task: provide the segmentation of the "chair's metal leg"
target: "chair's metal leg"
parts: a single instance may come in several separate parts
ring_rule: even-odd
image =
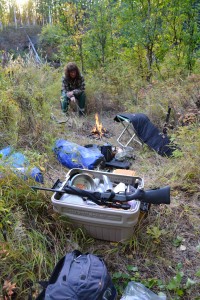
[[[117,140],[118,143],[123,147],[127,147],[131,142],[133,140],[138,143],[142,146],[142,143],[138,140],[140,139],[134,137],[137,137],[135,132],[134,128],[132,128],[134,132],[132,135],[129,130],[128,127],[133,124],[129,123],[126,125],[125,126],[123,122],[121,122],[124,127],[123,131],[122,131]],[[123,135],[125,132],[126,131],[127,131],[131,137],[126,144],[122,144],[122,142],[120,140]]]

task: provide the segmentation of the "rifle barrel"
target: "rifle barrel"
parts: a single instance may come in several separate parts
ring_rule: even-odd
[[[66,191],[57,189],[47,188],[40,187],[34,186],[30,186],[32,189],[37,190],[41,190],[50,191],[55,193],[56,192],[62,193],[66,193]]]

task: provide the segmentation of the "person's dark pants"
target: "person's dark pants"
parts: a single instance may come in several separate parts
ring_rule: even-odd
[[[79,105],[78,111],[79,109],[79,115],[83,115],[84,111],[85,111],[85,107],[86,97],[85,92],[82,92],[80,95],[76,96],[75,97],[77,101],[78,107]],[[61,108],[64,113],[66,113],[68,111],[68,107],[71,100],[65,95],[61,97]]]

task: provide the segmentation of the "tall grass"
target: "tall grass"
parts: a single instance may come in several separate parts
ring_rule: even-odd
[[[52,107],[56,102],[59,103],[60,91],[58,87],[60,83],[60,75],[57,70],[52,69],[46,64],[39,66],[30,58],[25,60],[20,58],[16,60],[11,60],[5,69],[1,69],[1,82],[2,86],[1,95],[3,100],[0,104],[0,117],[2,125],[2,136],[1,143],[17,144],[19,146],[25,144],[38,149],[42,147],[47,142],[45,134],[51,126],[50,117]]]
[[[34,184],[32,180],[26,181],[9,171],[4,171],[4,175],[1,179],[0,183],[3,188],[1,193],[0,212],[0,226],[1,230],[0,234],[1,238],[0,249],[0,269],[2,284],[7,280],[13,283],[17,283],[17,287],[14,292],[17,293],[17,299],[24,299],[27,294],[32,283],[36,283],[37,281],[48,277],[57,261],[68,251],[72,251],[74,244],[77,248],[81,247],[78,245],[82,239],[83,245],[91,242],[89,238],[82,232],[78,230],[73,231],[71,224],[66,218],[61,218],[55,215],[50,204],[50,194],[49,196],[42,192],[34,192],[29,186]],[[1,285],[0,290],[4,290]]]
[[[181,214],[178,205],[175,210],[163,207],[159,208],[150,216],[151,226],[145,220],[139,224],[132,239],[126,243],[102,243],[93,241],[82,229],[73,229],[68,219],[57,215],[52,209],[50,202],[50,194],[43,192],[35,192],[30,189],[30,185],[36,184],[30,180],[25,181],[8,170],[0,167],[0,178],[1,195],[0,204],[0,274],[1,280],[0,289],[8,299],[8,290],[3,287],[6,281],[17,286],[12,290],[16,299],[25,299],[31,285],[41,279],[47,279],[58,259],[66,253],[77,248],[83,251],[91,251],[105,255],[111,268],[123,268],[124,256],[139,262],[145,270],[149,270],[150,258],[154,255],[159,259],[153,270],[161,265],[160,270],[167,272],[167,263],[162,260],[166,253],[167,246],[172,248],[171,241],[176,233],[179,220],[186,217],[190,225],[192,212],[185,216],[186,206]],[[187,111],[188,107],[197,108],[196,103],[199,96],[199,76],[195,75],[182,79],[170,79],[164,82],[160,81],[155,81],[151,84],[139,81],[131,70],[115,67],[98,74],[86,74],[86,90],[88,98],[88,112],[94,112],[106,109],[131,112],[144,112],[161,129],[164,123],[168,105],[172,107],[170,122],[174,127],[168,131],[178,146],[173,159],[161,158],[156,153],[151,153],[144,147],[141,151],[138,163],[138,171],[142,174],[146,174],[148,187],[157,185],[170,184],[172,188],[172,195],[177,195],[183,191],[187,194],[195,194],[199,188],[199,167],[200,133],[198,116],[195,124],[182,127],[179,122],[179,116]],[[1,94],[0,109],[1,135],[0,148],[10,145],[24,151],[33,166],[36,162],[44,171],[48,173],[48,166],[54,158],[51,150],[54,139],[58,136],[60,128],[50,118],[52,112],[60,109],[59,103],[62,69],[54,69],[45,64],[39,66],[28,56],[25,60],[20,59],[9,62],[5,69],[0,69],[0,78]]]

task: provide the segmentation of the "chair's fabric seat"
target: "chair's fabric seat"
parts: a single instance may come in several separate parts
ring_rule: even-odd
[[[118,122],[123,122],[124,120],[125,119],[132,123],[132,124],[134,128],[135,132],[141,141],[146,144],[151,148],[153,149],[159,154],[163,156],[171,156],[174,150],[173,148],[169,146],[170,142],[170,141],[167,135],[160,132],[158,128],[153,124],[145,114],[141,113],[132,114],[130,113],[122,113],[115,116],[114,120]]]

